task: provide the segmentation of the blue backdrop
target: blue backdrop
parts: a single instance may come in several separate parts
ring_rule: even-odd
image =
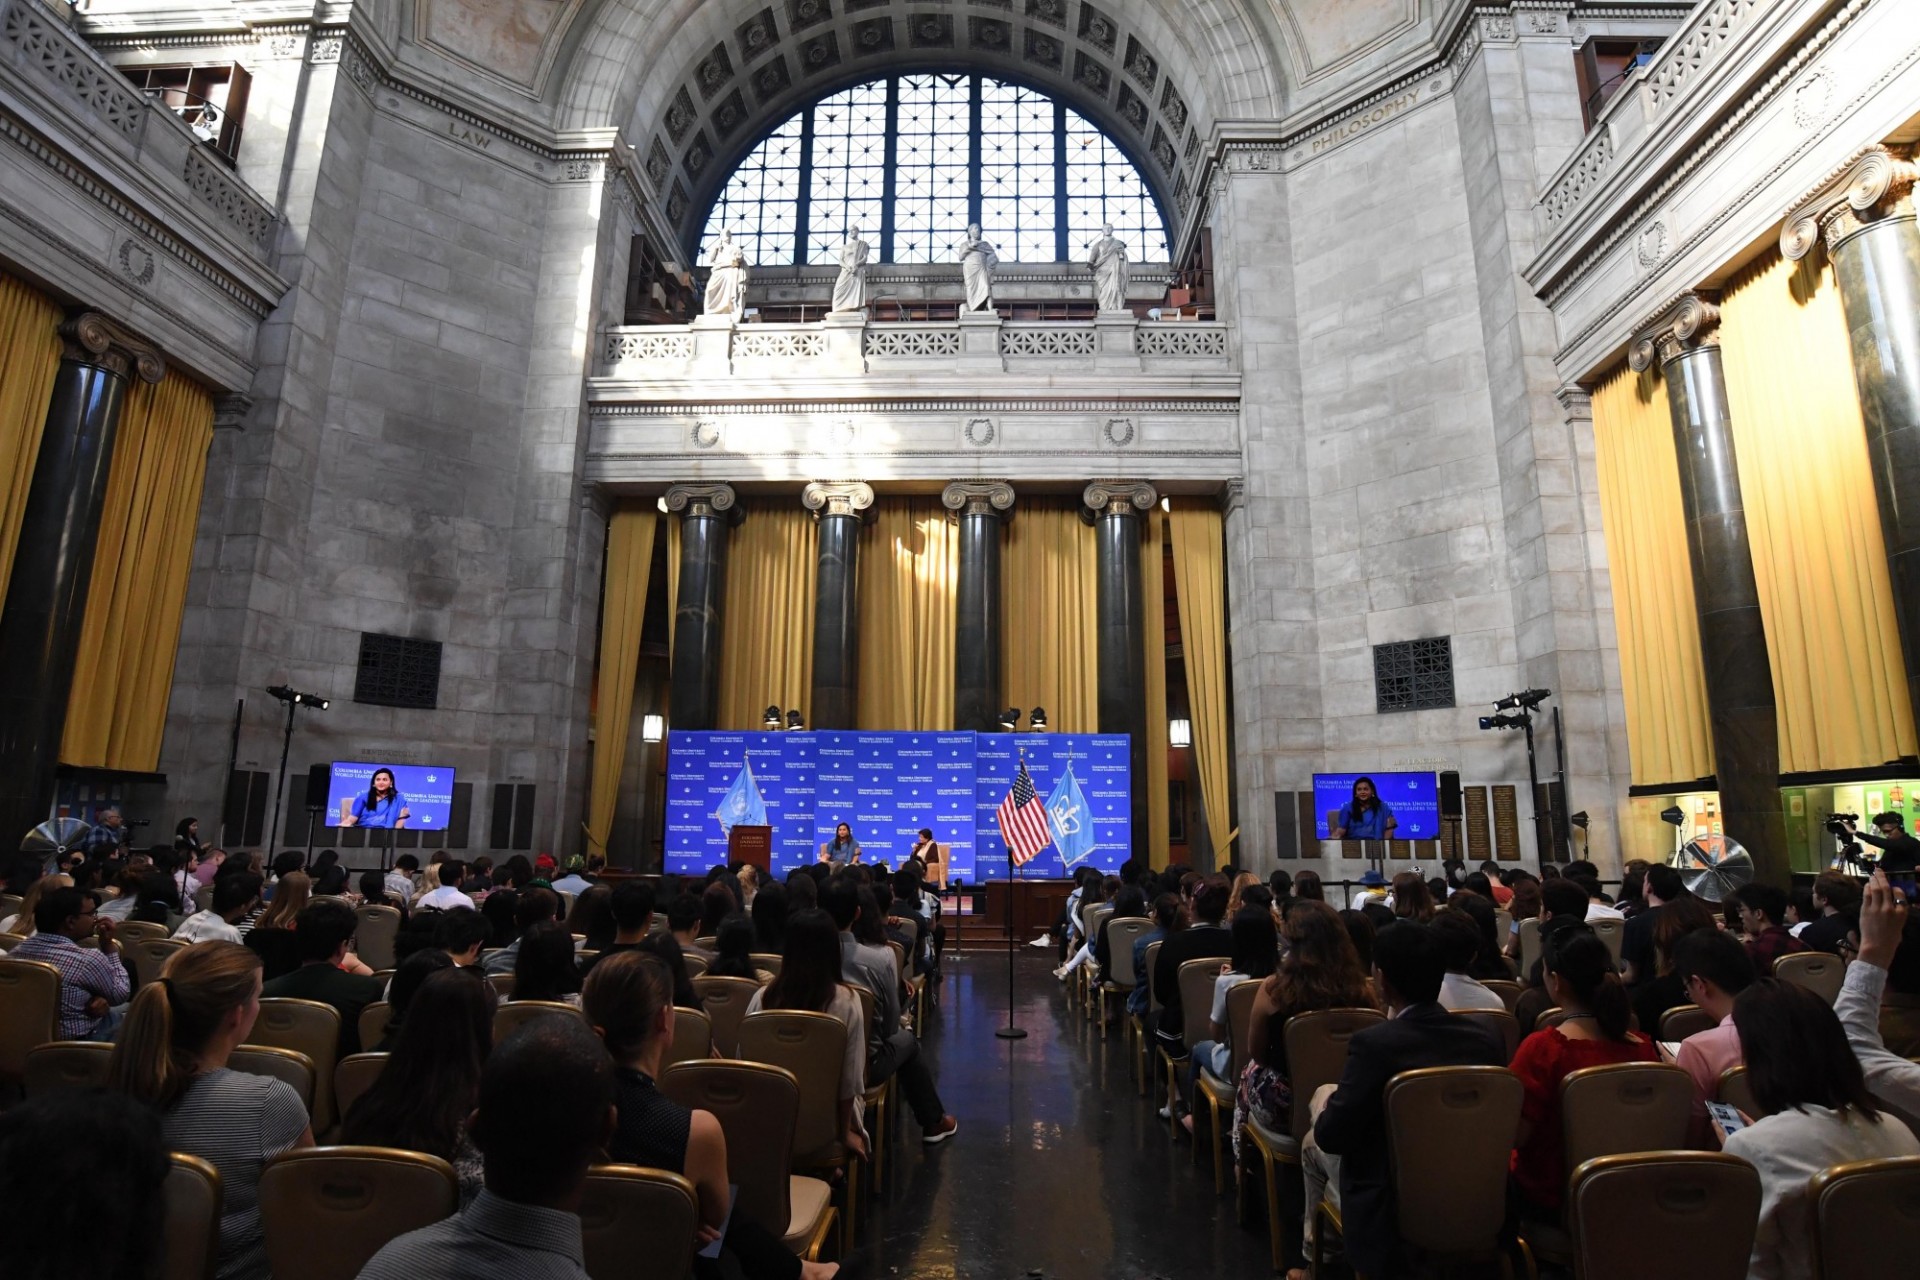
[[[950,874],[971,883],[1008,876],[1008,860],[995,813],[1012,785],[1021,750],[1041,800],[1045,800],[1070,763],[1089,806],[1096,844],[1086,864],[1114,871],[1130,854],[1129,754],[1126,735],[1011,734],[829,731],[778,733],[673,731],[669,732],[665,869],[674,874],[699,874],[726,857],[726,837],[715,814],[745,762],[750,764],[773,831],[773,866],[779,874],[813,861],[840,821],[850,824],[867,860],[883,859],[892,866],[905,857],[921,827],[931,827],[937,841],[951,846]],[[1051,846],[1020,872],[1036,879],[1065,875],[1058,850]]]

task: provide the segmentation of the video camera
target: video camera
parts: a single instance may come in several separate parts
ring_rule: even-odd
[[[1835,812],[1827,816],[1823,824],[1825,830],[1839,838],[1845,839],[1849,837],[1849,827],[1859,825],[1860,814]]]

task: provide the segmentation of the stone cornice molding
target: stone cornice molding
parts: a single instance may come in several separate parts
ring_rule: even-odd
[[[1691,292],[1683,295],[1638,329],[1630,347],[1629,364],[1635,372],[1643,372],[1657,361],[1664,364],[1693,350],[1718,345],[1719,308],[1703,293]]]
[[[1103,479],[1090,482],[1083,492],[1083,505],[1091,516],[1135,516],[1152,508],[1158,500],[1158,493],[1150,482],[1142,480],[1116,479]]]
[[[1231,516],[1244,510],[1246,505],[1245,481],[1240,478],[1233,478],[1226,481],[1219,495],[1219,503],[1223,516]]]
[[[941,494],[942,505],[950,511],[960,515],[984,515],[996,517],[1004,522],[1012,518],[1016,496],[1012,483],[1003,480],[951,481]]]
[[[729,523],[738,523],[745,513],[737,506],[737,497],[732,487],[723,482],[677,484],[670,486],[661,500],[662,507],[667,513],[680,515],[684,519],[708,515],[719,515],[728,519]]]
[[[251,411],[253,402],[249,397],[238,393],[229,393],[214,399],[214,430],[246,430],[246,417]]]
[[[864,481],[814,481],[805,486],[801,496],[802,505],[813,514],[816,521],[828,516],[849,516],[862,520],[875,501],[874,489]]]
[[[1567,384],[1557,389],[1554,394],[1564,411],[1568,421],[1581,420],[1590,420],[1592,416],[1591,401],[1591,393],[1585,388],[1576,384]]]
[[[101,313],[94,311],[82,311],[71,315],[59,328],[58,332],[63,341],[63,359],[102,366],[124,377],[131,374],[150,384],[158,384],[167,374],[166,358],[158,348]]]
[[[1807,257],[1823,233],[1829,253],[1850,236],[1896,213],[1913,214],[1912,193],[1920,171],[1908,152],[1897,152],[1882,145],[1866,149],[1815,189],[1789,212],[1779,233],[1781,254],[1792,262]]]

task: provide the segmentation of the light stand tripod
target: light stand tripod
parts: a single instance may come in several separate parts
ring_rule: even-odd
[[[298,692],[284,685],[268,687],[267,692],[286,705],[287,715],[276,785],[273,824],[269,829],[265,843],[270,849],[284,837],[280,825],[281,810],[296,709],[302,705],[324,710],[330,705],[329,700],[320,695]],[[311,854],[311,820],[309,838],[309,862]]]

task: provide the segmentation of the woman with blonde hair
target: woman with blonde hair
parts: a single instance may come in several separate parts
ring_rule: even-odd
[[[273,900],[245,936],[245,944],[260,956],[265,971],[264,978],[269,981],[294,971],[301,965],[294,937],[296,918],[311,898],[311,879],[305,872],[293,871],[280,877]]]
[[[74,882],[71,877],[64,874],[41,875],[26,890],[18,914],[0,922],[0,931],[21,937],[33,936],[35,929],[35,913],[39,903],[45,895],[57,889],[72,887]]]
[[[1395,875],[1391,883],[1391,906],[1395,918],[1425,924],[1431,922],[1436,911],[1432,890],[1417,872],[1403,871]]]
[[[131,1003],[108,1066],[108,1088],[149,1104],[160,1113],[168,1148],[210,1161],[220,1174],[223,1192],[216,1280],[267,1280],[269,1272],[258,1202],[258,1183],[263,1166],[285,1150],[314,1145],[305,1103],[291,1086],[274,1078],[234,1071],[226,1065],[233,1051],[246,1040],[258,1014],[262,982],[260,958],[241,944],[207,940],[175,954],[163,968],[161,979],[142,988]]]
[[[1231,882],[1230,895],[1226,919],[1231,920],[1236,916],[1242,906],[1245,892],[1248,888],[1259,883],[1258,877],[1252,873],[1243,871],[1237,874]]]

